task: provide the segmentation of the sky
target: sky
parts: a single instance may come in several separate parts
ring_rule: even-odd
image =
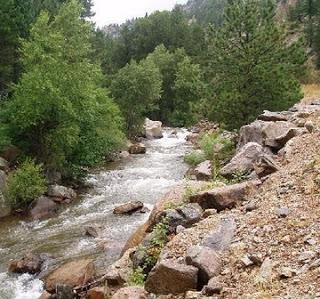
[[[183,4],[187,2],[187,0],[93,0],[94,4],[94,8],[93,9],[96,14],[93,20],[99,27],[113,23],[117,23],[120,24],[124,22],[128,19],[131,19],[135,17],[141,17],[148,13],[153,12],[157,10],[169,10],[173,8],[177,4]]]

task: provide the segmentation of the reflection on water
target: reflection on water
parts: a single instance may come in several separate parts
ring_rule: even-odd
[[[129,216],[113,215],[112,211],[116,205],[134,200],[142,201],[150,210],[158,199],[181,180],[186,170],[186,166],[183,162],[183,156],[187,147],[185,143],[186,131],[182,130],[178,131],[177,138],[169,138],[171,131],[167,130],[162,139],[146,141],[147,149],[147,154],[131,156],[111,166],[112,170],[102,170],[92,175],[87,179],[95,186],[88,194],[84,194],[80,200],[64,209],[58,217],[43,221],[30,222],[15,218],[9,219],[4,223],[0,221],[0,299],[36,299],[42,291],[42,282],[29,275],[15,276],[9,276],[5,273],[8,261],[14,258],[18,258],[28,251],[51,254],[52,258],[48,261],[48,266],[58,265],[67,260],[82,257],[94,257],[97,262],[98,267],[103,268],[117,259],[122,248],[128,238],[138,225],[147,220],[148,214],[135,213]],[[88,225],[96,225],[101,227],[101,235],[96,239],[84,236],[84,228]]]

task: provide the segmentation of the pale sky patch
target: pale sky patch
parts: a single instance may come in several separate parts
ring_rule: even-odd
[[[93,18],[93,20],[99,27],[113,23],[121,24],[127,20],[137,17],[143,17],[147,13],[149,14],[155,11],[160,10],[170,10],[177,4],[183,4],[187,2],[187,0],[94,0],[94,7],[93,9],[96,14]]]

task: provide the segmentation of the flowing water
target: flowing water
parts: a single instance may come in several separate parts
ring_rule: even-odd
[[[177,138],[170,136],[173,131],[169,129],[164,131],[164,138],[150,141],[146,141],[147,154],[131,156],[125,159],[91,175],[88,180],[95,186],[86,194],[82,195],[78,201],[68,206],[55,218],[43,221],[30,222],[22,219],[12,218],[0,223],[0,299],[35,299],[40,296],[43,286],[40,280],[28,274],[20,275],[7,275],[7,266],[10,259],[19,258],[29,251],[48,254],[52,257],[48,261],[47,267],[57,266],[66,261],[81,257],[93,257],[100,268],[106,267],[117,259],[124,244],[137,227],[147,219],[148,214],[136,213],[129,216],[117,216],[112,213],[115,206],[130,201],[140,200],[151,210],[156,201],[168,191],[182,180],[187,167],[183,162],[183,156],[187,148],[185,138],[187,134],[185,130],[178,130]],[[84,228],[89,225],[101,226],[101,233],[98,238],[84,237]]]

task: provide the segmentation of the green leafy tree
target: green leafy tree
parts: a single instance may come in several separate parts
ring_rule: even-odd
[[[150,112],[157,109],[161,90],[161,77],[158,69],[152,61],[148,60],[144,60],[139,63],[132,61],[119,71],[115,76],[111,84],[111,89],[112,95],[118,104],[124,116],[126,124],[126,129],[129,135],[132,136],[140,132],[145,118]]]
[[[91,52],[90,39],[92,32],[92,25],[80,18],[82,7],[75,1],[71,0],[68,4],[63,4],[57,16],[51,21],[48,13],[42,13],[32,28],[29,39],[22,42],[22,50],[24,73],[19,83],[15,86],[13,98],[4,103],[1,112],[1,132],[6,132],[12,143],[44,163],[45,167],[59,170],[65,173],[74,166],[89,166],[101,160],[103,156],[117,147],[121,142],[122,138],[120,113],[116,105],[108,98],[107,91],[101,87],[102,74],[98,66],[90,62],[89,57]]]
[[[208,63],[207,76],[210,80],[210,85],[213,91],[211,119],[225,123],[228,128],[238,128],[242,125],[251,121],[265,109],[274,110],[282,110],[288,108],[302,97],[299,83],[296,79],[296,75],[301,71],[301,67],[305,61],[305,55],[301,41],[288,43],[287,34],[285,30],[277,25],[274,18],[275,14],[275,6],[272,1],[266,0],[262,2],[257,0],[233,0],[226,10],[225,20],[221,29],[211,30],[209,37]]]

